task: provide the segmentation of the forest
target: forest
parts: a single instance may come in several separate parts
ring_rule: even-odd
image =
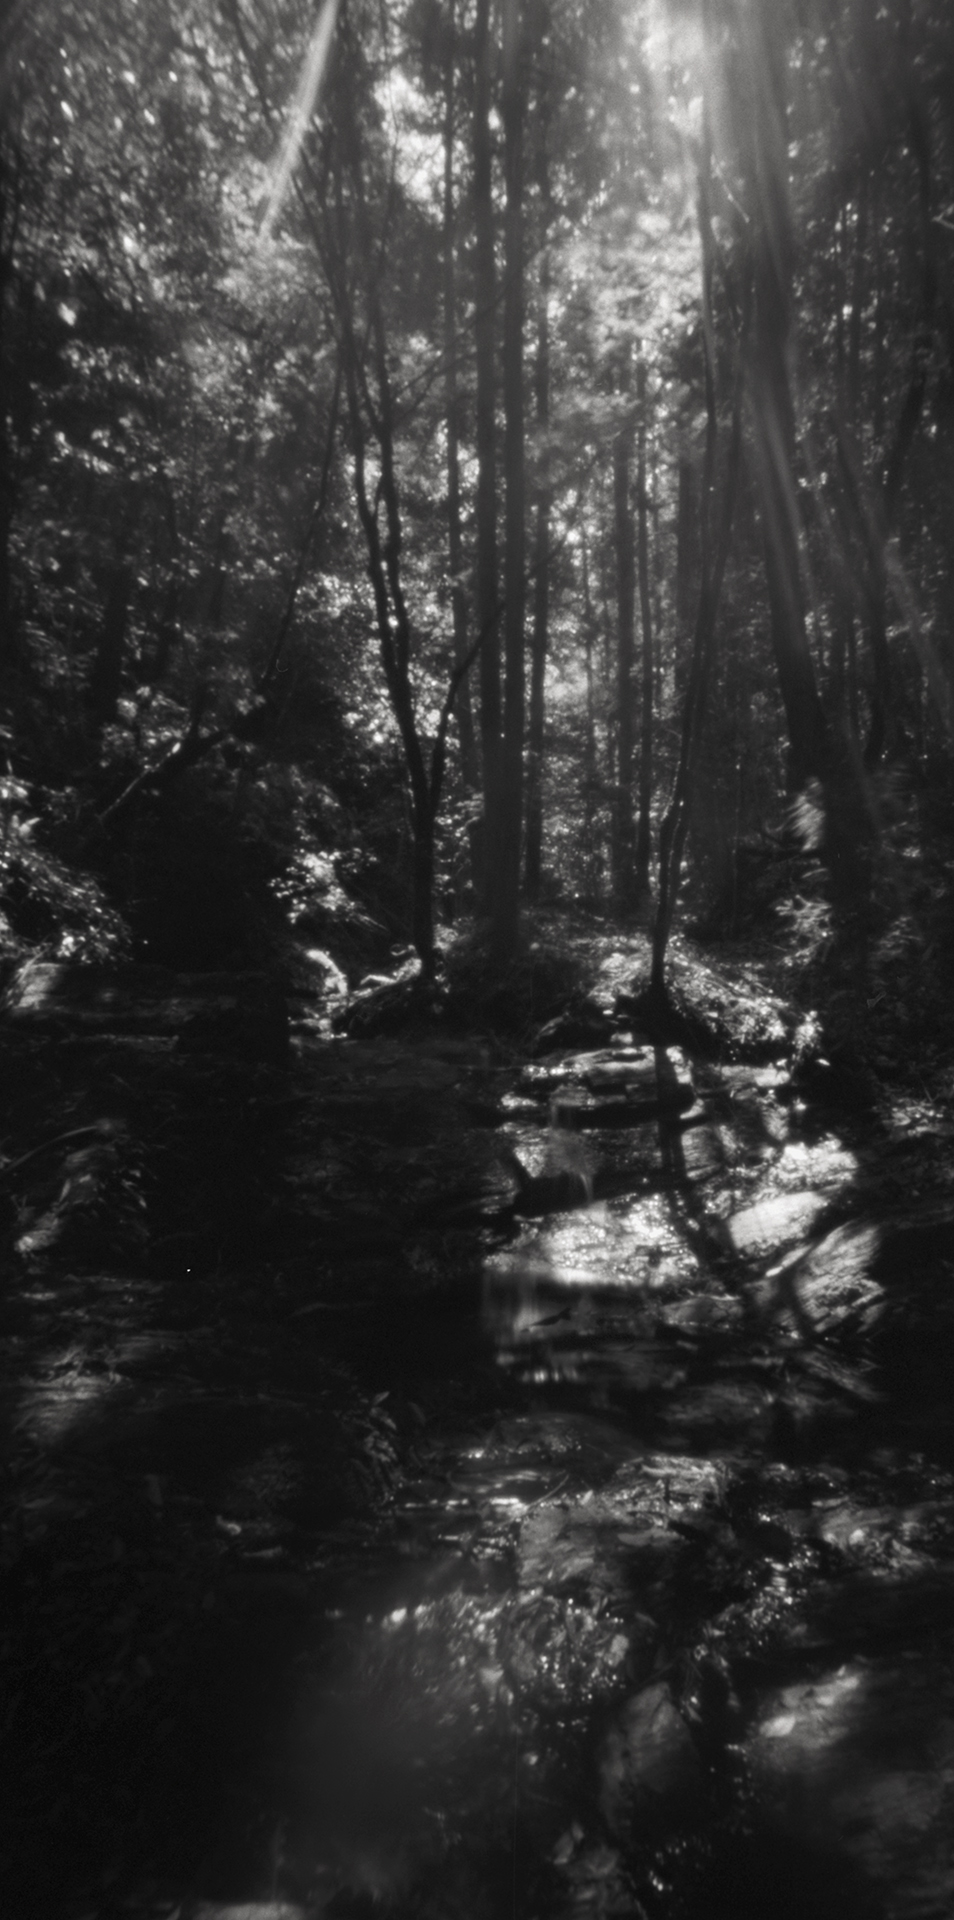
[[[573,1919],[946,1918],[954,1908],[954,1152],[954,13],[940,0],[0,0],[0,1238],[3,1272],[0,1738],[10,1771],[0,1861],[10,1912],[68,1920]]]

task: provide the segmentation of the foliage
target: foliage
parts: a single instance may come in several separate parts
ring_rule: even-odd
[[[470,2],[343,10],[316,105],[286,178],[276,164],[314,22],[301,0],[209,10],[184,1],[45,3],[16,16],[0,142],[0,622],[0,701],[6,746],[5,894],[10,940],[99,955],[132,944],[192,964],[251,959],[295,936],[389,943],[407,934],[423,819],[439,913],[469,912],[478,897],[479,804],[451,722],[446,758],[426,805],[411,762],[438,744],[456,644],[455,593],[473,622],[477,461],[473,348],[478,296],[473,238],[475,11]],[[875,969],[901,972],[920,928],[932,953],[949,951],[924,795],[943,797],[952,709],[950,280],[950,30],[937,6],[834,9],[773,10],[764,46],[780,64],[790,136],[793,464],[808,656],[838,765],[867,765],[857,816],[841,837],[869,836],[857,912],[780,846],[791,824],[828,869],[839,832],[831,781],[789,792],[784,711],[768,631],[755,408],[746,414],[738,501],[689,814],[686,901],[697,925],[721,934],[772,925],[811,971],[860,925]],[[761,212],[749,138],[762,87],[742,9],[554,0],[524,11],[526,478],[549,493],[541,898],[600,910],[609,901],[620,790],[613,448],[634,417],[627,356],[644,367],[654,666],[652,823],[657,836],[676,770],[700,570],[699,505],[705,447],[707,339],[718,432],[727,432],[746,249]],[[406,705],[390,703],[354,481],[361,451],[374,518],[384,526],[386,388],[395,493],[390,545],[407,611]],[[451,578],[444,272],[449,248],[456,274],[454,341],[462,557]],[[711,140],[709,310],[700,296],[699,164]],[[532,424],[542,302],[548,327],[547,420]],[[348,327],[359,337],[357,412],[340,385]],[[502,256],[504,155],[494,135],[491,209]],[[493,115],[503,108],[499,47],[490,73]],[[904,825],[895,818],[892,779],[910,795]]]

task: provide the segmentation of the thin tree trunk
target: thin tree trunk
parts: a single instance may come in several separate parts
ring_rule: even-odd
[[[594,836],[594,820],[598,780],[598,763],[593,645],[597,622],[590,591],[588,545],[586,534],[585,516],[581,515],[581,552],[586,689],[586,726],[584,768],[584,844],[588,902],[595,904],[597,897],[597,878]]]
[[[468,652],[467,600],[463,579],[463,550],[460,501],[459,420],[460,408],[457,375],[456,228],[454,177],[456,0],[450,0],[445,71],[443,249],[443,298],[447,482],[448,553],[451,584],[455,661],[459,664]],[[456,716],[460,746],[462,779],[468,791],[475,792],[479,782],[479,765],[468,677],[463,678],[457,695]]]
[[[548,243],[550,204],[548,138],[548,78],[541,76],[538,109],[535,176],[538,195],[541,239],[538,270],[536,359],[534,373],[535,404],[540,466],[535,502],[534,575],[534,612],[532,632],[526,794],[525,888],[529,901],[538,899],[541,882],[543,821],[542,784],[545,712],[545,681],[548,646],[549,595],[549,547],[551,498],[547,436],[549,431],[549,321],[550,265]],[[540,7],[537,38],[541,50],[545,48],[548,6]]]
[[[859,413],[861,392],[861,344],[863,317],[867,291],[869,186],[867,170],[860,172],[858,183],[858,209],[855,230],[854,258],[848,338],[847,393],[849,416],[855,422]]]
[[[647,433],[647,388],[645,363],[641,359],[637,369],[638,432],[637,449],[637,556],[642,638],[642,680],[640,726],[639,805],[635,866],[635,894],[638,902],[644,901],[650,890],[649,872],[651,827],[654,666],[653,624],[650,589],[646,447]]]
[[[8,378],[8,356],[3,336],[9,321],[8,286],[13,276],[9,228],[15,225],[15,213],[11,210],[7,161],[0,144],[0,667],[9,651],[11,635],[12,598],[11,593],[10,544],[14,512],[15,492],[13,472],[13,450],[10,442]]]
[[[718,429],[714,332],[712,322],[712,293],[714,270],[714,245],[711,222],[710,183],[712,156],[708,97],[703,98],[703,143],[698,180],[698,216],[702,261],[702,332],[706,403],[706,436],[699,516],[700,584],[683,710],[679,759],[672,794],[660,832],[658,901],[653,925],[650,992],[656,1002],[666,1002],[665,961],[676,907],[684,848],[689,826],[708,690],[715,653],[718,614],[735,510],[741,454],[741,436],[745,354],[748,337],[748,297],[742,314],[737,350],[731,430],[722,488],[719,521],[715,526]]]
[[[90,684],[90,704],[94,725],[99,729],[115,721],[122,685],[123,659],[129,607],[132,589],[131,570],[126,562],[120,562],[112,574],[103,615]]]
[[[496,284],[490,123],[492,45],[490,31],[490,0],[477,0],[474,35],[476,74],[473,125],[473,156],[476,383],[476,446],[478,470],[476,496],[475,616],[478,631],[483,637],[480,656],[480,728],[484,803],[479,891],[484,911],[493,917],[499,874],[502,756],[501,747],[501,657],[498,606],[497,551],[495,321]]]
[[[503,0],[503,111],[506,187],[504,340],[503,371],[505,430],[505,662],[506,666],[499,894],[495,903],[493,942],[497,963],[508,961],[516,951],[518,940],[522,811],[525,680],[525,645],[524,622],[526,589],[525,474],[523,368],[523,94],[521,79],[521,0]]]
[[[635,845],[633,803],[633,771],[635,728],[635,557],[630,491],[633,427],[629,419],[613,442],[614,517],[617,583],[616,724],[616,803],[614,845],[614,888],[618,912],[625,916],[631,912],[635,903]],[[624,395],[629,393],[628,365],[624,370],[622,382]]]

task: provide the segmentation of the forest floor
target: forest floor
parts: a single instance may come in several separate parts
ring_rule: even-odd
[[[211,1009],[189,982],[140,1013],[102,979],[85,1000],[48,972],[9,994],[3,1028],[0,1417],[6,1438],[1,1543],[4,1912],[69,1920],[361,1920],[558,1920],[589,1916],[949,1920],[954,1904],[954,1128],[950,1057],[893,1048],[883,1025],[877,1074],[826,1067],[812,1016],[794,1004],[776,955],[683,947],[676,958],[694,1046],[637,1026],[645,943],[594,932],[577,940],[589,997],[562,1021],[502,1037],[484,1010],[389,1008],[387,998],[361,1002],[350,1033],[334,1034],[319,996],[294,1001],[288,1058],[271,1001],[219,980]]]

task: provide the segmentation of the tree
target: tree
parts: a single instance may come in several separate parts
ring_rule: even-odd
[[[647,381],[645,361],[641,358],[637,370],[637,557],[642,643],[641,653],[642,667],[640,735],[638,823],[635,856],[634,891],[637,902],[645,900],[650,891],[650,851],[653,756],[654,662],[653,620],[650,587],[648,524],[649,510],[646,451],[647,437]]]
[[[523,807],[523,765],[525,684],[526,510],[523,350],[524,298],[524,176],[523,123],[525,90],[521,0],[503,0],[503,110],[506,198],[503,383],[505,427],[504,469],[505,483],[504,630],[506,679],[505,683],[500,838],[500,878],[492,924],[493,947],[498,963],[504,963],[514,955],[518,943]]]
[[[546,670],[549,637],[551,488],[550,481],[550,317],[551,273],[549,234],[552,217],[549,144],[550,99],[549,0],[541,0],[536,12],[537,82],[534,158],[534,182],[537,198],[537,242],[536,341],[534,384],[537,475],[534,490],[533,618],[527,756],[525,884],[528,899],[535,902],[541,889],[543,813],[542,778],[543,774]]]

